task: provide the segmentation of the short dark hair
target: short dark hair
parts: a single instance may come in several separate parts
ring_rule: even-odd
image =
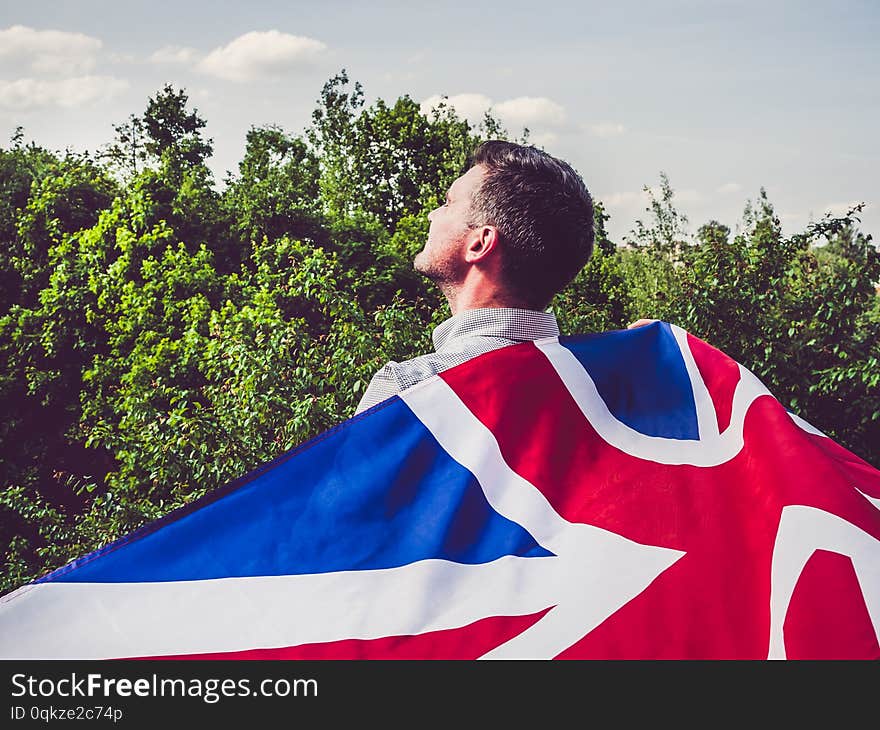
[[[481,164],[488,171],[471,204],[470,226],[491,225],[497,227],[503,247],[502,272],[504,283],[512,295],[532,308],[544,309],[555,294],[573,280],[592,254],[594,241],[593,205],[591,197],[581,177],[570,165],[534,147],[498,140],[489,140],[479,145],[468,160],[468,168]]]

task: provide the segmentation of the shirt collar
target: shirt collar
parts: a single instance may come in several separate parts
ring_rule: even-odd
[[[530,341],[547,337],[558,337],[560,333],[555,316],[549,312],[511,308],[481,308],[464,311],[444,321],[433,330],[432,337],[434,347],[438,352],[456,340],[465,337],[484,336],[499,337],[515,341]]]

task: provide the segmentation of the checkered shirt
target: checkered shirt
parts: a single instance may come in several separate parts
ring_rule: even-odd
[[[559,336],[557,321],[553,313],[513,308],[481,308],[462,312],[448,319],[435,328],[431,336],[436,351],[402,362],[390,361],[374,375],[355,412],[359,413],[426,379],[484,353],[521,342]]]

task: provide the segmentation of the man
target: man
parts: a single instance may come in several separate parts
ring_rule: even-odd
[[[356,410],[357,414],[417,383],[483,353],[517,343],[559,335],[556,318],[545,310],[555,294],[571,281],[590,258],[594,240],[592,199],[580,176],[570,165],[533,147],[495,140],[482,143],[472,155],[469,169],[450,186],[445,203],[429,214],[430,230],[423,250],[415,257],[414,268],[436,283],[448,301],[452,316],[437,327],[432,334],[435,352],[402,362],[389,362],[375,374]]]

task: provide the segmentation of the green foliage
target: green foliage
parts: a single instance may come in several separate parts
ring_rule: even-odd
[[[49,249],[70,234],[95,224],[99,212],[109,204],[116,192],[115,182],[87,156],[68,152],[61,157],[33,144],[23,145],[19,135],[12,149],[0,151],[0,312],[5,313],[14,304],[30,305],[34,303],[40,290],[47,284],[49,270],[48,261]]]
[[[308,136],[319,155],[321,197],[327,213],[336,219],[360,212],[375,219],[392,234],[401,219],[430,210],[452,182],[464,169],[468,155],[485,136],[457,116],[450,106],[442,105],[428,117],[422,114],[418,104],[405,95],[390,106],[380,99],[373,106],[364,108],[363,90],[358,83],[348,92],[348,78],[344,70],[324,85]],[[503,129],[488,114],[483,126],[503,137]]]
[[[206,126],[205,120],[199,116],[197,110],[187,110],[188,96],[184,90],[176,90],[167,83],[155,96],[149,98],[145,112],[141,115],[130,115],[127,121],[113,126],[115,138],[106,145],[101,157],[109,167],[127,181],[139,174],[145,166],[154,165],[161,161],[170,169],[180,171],[189,166],[201,166],[213,151],[212,140],[203,138],[201,130]]]
[[[123,124],[99,160],[24,144],[20,129],[0,155],[0,389],[6,407],[0,423],[0,547],[6,557],[0,591],[5,592],[174,509],[243,474],[349,417],[378,367],[430,350],[430,330],[450,313],[441,295],[411,268],[427,234],[427,217],[481,139],[507,135],[491,114],[475,129],[445,104],[426,116],[409,96],[366,105],[362,88],[342,72],[325,83],[309,128],[299,137],[272,125],[249,129],[243,159],[219,193],[205,164],[212,147],[185,93],[166,86]],[[729,353],[757,373],[785,404],[869,461],[880,465],[880,258],[870,238],[857,230],[857,212],[824,219],[796,236],[785,237],[764,191],[747,209],[737,233],[713,220],[690,236],[667,177],[661,174],[660,190],[621,247],[607,237],[605,208],[596,202],[596,251],[584,270],[551,304],[565,333],[618,329],[641,316],[671,320]]]
[[[645,210],[652,216],[649,224],[637,219],[634,230],[624,239],[626,243],[636,246],[644,246],[675,258],[687,244],[687,230],[688,218],[674,207],[674,193],[667,174],[660,172],[660,199],[649,186],[642,188],[649,198],[649,207]]]
[[[667,309],[667,317],[721,349],[754,371],[783,403],[850,449],[880,464],[880,392],[877,366],[880,353],[880,329],[872,315],[877,306],[876,282],[880,279],[880,255],[868,236],[853,233],[853,218],[858,208],[841,218],[827,217],[796,236],[786,238],[763,189],[756,205],[747,204],[740,233],[731,239],[727,228],[714,221],[700,228],[696,245],[685,250],[677,277],[678,285]]]
[[[289,135],[277,126],[260,127],[248,130],[244,157],[239,166],[239,176],[229,176],[222,202],[233,229],[232,234],[238,242],[244,261],[254,244],[265,237],[272,241],[284,236],[310,240],[316,243],[327,243],[326,224],[321,215],[318,159],[303,140]]]
[[[628,316],[633,307],[626,284],[626,273],[622,257],[608,237],[605,224],[609,218],[600,202],[595,202],[594,210],[595,245],[593,255],[572,283],[556,296],[550,306],[557,318],[561,331],[572,333],[595,332],[622,328],[634,318]]]
[[[197,110],[187,111],[188,95],[182,90],[176,90],[170,85],[166,85],[156,96],[149,99],[142,120],[145,134],[144,150],[147,155],[159,159],[165,159],[177,167],[202,164],[212,153],[212,142],[203,138],[201,132],[206,125],[205,120],[198,116]]]

